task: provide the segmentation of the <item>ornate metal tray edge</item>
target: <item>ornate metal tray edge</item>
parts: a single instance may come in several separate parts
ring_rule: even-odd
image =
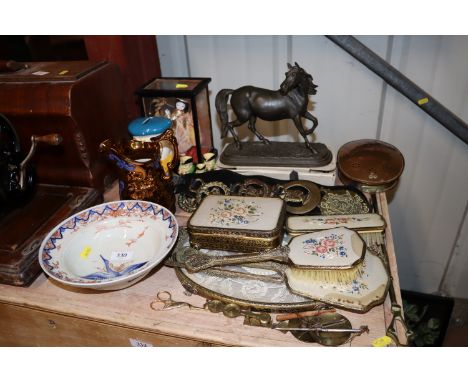
[[[251,308],[262,311],[279,312],[295,310],[315,310],[325,305],[330,305],[342,310],[362,314],[366,313],[376,306],[383,304],[387,296],[391,280],[389,276],[385,287],[385,291],[380,299],[374,301],[362,309],[354,309],[349,307],[341,306],[335,302],[323,300],[312,300],[299,303],[261,303],[227,296],[204,287],[187,277],[182,270],[176,268],[175,271],[179,280],[185,289],[191,293],[210,299],[214,299],[229,303],[234,303],[242,307]],[[300,293],[294,292],[295,294],[300,295]],[[309,297],[304,295],[303,295],[303,297]]]
[[[294,310],[314,310],[319,308],[324,305],[324,303],[313,300],[303,302],[291,303],[261,303],[227,296],[217,292],[215,292],[198,284],[194,281],[187,277],[181,269],[175,268],[176,275],[185,289],[191,293],[196,294],[209,299],[214,299],[229,303],[234,303],[242,307],[255,309],[260,311],[277,312],[284,312]]]

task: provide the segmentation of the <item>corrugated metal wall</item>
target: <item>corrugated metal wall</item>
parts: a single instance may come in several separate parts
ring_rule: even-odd
[[[310,73],[319,86],[317,95],[313,96],[314,111],[320,123],[316,131],[316,141],[323,142],[335,150],[347,141],[363,138],[378,138],[393,144],[401,150],[406,160],[406,167],[397,192],[390,205],[402,288],[430,293],[440,291],[453,296],[468,298],[468,280],[462,276],[468,271],[468,224],[466,215],[468,202],[468,150],[466,145],[340,48],[322,36],[158,36],[158,44],[163,76],[178,76],[211,77],[210,89],[212,105],[216,94],[221,88],[234,88],[248,84],[277,90],[284,77],[287,63],[296,61]],[[468,120],[468,36],[359,36],[359,40],[369,47],[464,120]],[[284,140],[298,140],[298,134],[291,122],[259,123],[259,130],[268,138]],[[216,147],[221,147],[219,122],[212,106],[214,136]],[[239,129],[240,137],[249,137],[246,126]]]

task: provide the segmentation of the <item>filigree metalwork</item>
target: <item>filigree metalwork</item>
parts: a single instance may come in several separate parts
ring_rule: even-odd
[[[234,184],[231,189],[233,195],[245,196],[262,197],[269,197],[274,196],[275,192],[274,191],[276,187],[275,186],[271,186],[264,182],[260,180],[256,179],[249,179],[243,182]]]
[[[192,182],[189,187],[189,193],[182,193],[178,194],[177,199],[180,208],[187,212],[192,213],[197,209],[201,202],[206,196],[211,195],[231,195],[231,192],[228,186],[221,182],[220,181],[206,182],[199,178],[195,178]]]
[[[226,256],[212,256],[196,251],[185,257],[185,268],[191,272],[198,272],[216,266],[236,265],[239,264],[256,263],[273,260],[279,262],[288,263],[289,259],[288,256],[290,249],[288,246],[280,246],[278,248],[261,252]]]
[[[178,194],[177,199],[179,207],[185,211],[191,213],[197,209],[203,199],[208,195],[230,195],[260,197],[278,197],[285,200],[287,212],[295,214],[303,214],[311,211],[319,204],[321,195],[320,189],[315,183],[305,180],[300,180],[271,185],[258,179],[248,179],[242,182],[235,183],[229,186],[220,181],[206,182],[199,178],[195,178],[190,184],[188,192],[183,192]]]
[[[323,190],[324,194],[319,205],[322,214],[327,215],[350,214],[356,214],[369,213],[370,211],[369,205],[365,202],[359,194],[346,190],[340,193],[330,190]]]

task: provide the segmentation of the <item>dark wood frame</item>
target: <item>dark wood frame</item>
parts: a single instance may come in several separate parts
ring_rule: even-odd
[[[204,77],[159,77],[154,78],[147,82],[135,91],[136,94],[142,98],[140,104],[142,109],[142,113],[144,114],[143,105],[143,97],[152,97],[156,98],[160,97],[165,98],[177,98],[190,99],[191,108],[194,126],[197,155],[200,161],[203,156],[201,149],[200,128],[198,122],[198,114],[196,104],[196,96],[205,88],[207,88],[207,99],[208,111],[210,122],[210,129],[211,133],[210,138],[210,145],[212,149],[214,147],[213,140],[213,133],[211,117],[211,108],[209,99],[208,85],[212,78]],[[147,86],[157,79],[168,80],[178,80],[182,81],[187,80],[195,80],[200,81],[193,89],[189,90],[180,89],[176,90],[167,90],[145,89],[146,85]]]

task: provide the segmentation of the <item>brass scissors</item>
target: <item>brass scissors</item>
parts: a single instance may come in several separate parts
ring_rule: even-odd
[[[198,307],[190,304],[186,302],[181,302],[172,300],[172,297],[169,291],[158,291],[156,298],[150,304],[150,308],[156,311],[170,310],[186,306],[190,309],[195,309],[204,310],[204,307]]]

